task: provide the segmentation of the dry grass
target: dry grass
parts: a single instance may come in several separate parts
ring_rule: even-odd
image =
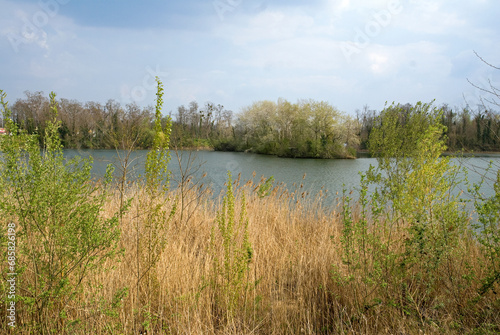
[[[127,196],[134,197],[131,209],[123,218],[121,225],[122,233],[121,241],[124,251],[121,261],[105,264],[106,271],[92,274],[86,281],[80,294],[67,309],[68,320],[80,320],[72,325],[62,322],[68,334],[139,334],[148,327],[148,334],[440,334],[472,332],[474,328],[481,327],[487,334],[485,326],[499,320],[499,300],[492,295],[472,305],[478,283],[466,283],[464,277],[472,268],[480,279],[482,254],[472,239],[464,239],[460,257],[450,258],[442,270],[441,288],[434,298],[437,307],[407,316],[395,307],[380,305],[360,310],[352,289],[335,281],[331,272],[333,264],[343,270],[339,235],[341,230],[340,215],[326,213],[320,208],[319,199],[313,200],[300,193],[300,188],[293,194],[281,188],[275,188],[270,196],[260,199],[254,190],[256,186],[250,182],[238,188],[236,209],[241,200],[241,192],[246,192],[250,240],[255,254],[246,277],[248,290],[242,295],[237,309],[231,318],[222,318],[215,311],[214,289],[206,285],[212,262],[208,249],[211,231],[220,202],[210,195],[189,194],[191,208],[184,209],[193,212],[189,222],[181,222],[179,211],[162,234],[168,243],[149,281],[142,281],[137,293],[136,225],[142,218],[137,199],[146,195],[135,185],[129,185]],[[107,206],[105,216],[117,211],[120,200],[117,192]],[[424,290],[415,279],[409,279],[410,294],[421,295]],[[173,206],[177,191],[173,191],[164,206],[168,210]],[[117,292],[128,287],[128,294],[120,299],[114,299]],[[19,326],[30,321],[20,315]],[[352,279],[361,283],[361,278]],[[56,333],[65,333],[63,328]],[[395,240],[404,238],[400,234]]]

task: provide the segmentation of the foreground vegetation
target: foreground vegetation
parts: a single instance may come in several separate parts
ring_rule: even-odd
[[[162,87],[159,80],[152,149],[148,154],[144,179],[131,184],[121,175],[112,183],[112,168],[99,183],[90,179],[90,161],[64,161],[59,134],[58,110],[54,93],[50,97],[51,117],[47,124],[43,141],[45,150],[40,152],[38,138],[17,128],[1,92],[4,114],[11,136],[3,136],[1,143],[2,153],[0,195],[2,257],[7,260],[9,227],[16,225],[16,255],[14,260],[17,277],[15,297],[2,293],[3,315],[12,302],[16,304],[15,329],[3,321],[0,330],[20,334],[138,334],[142,332],[174,334],[353,334],[358,333],[381,334],[492,334],[500,332],[500,301],[498,295],[500,276],[500,173],[485,170],[485,177],[491,177],[494,197],[485,198],[472,186],[477,214],[474,220],[454,191],[459,171],[440,155],[446,149],[441,109],[420,102],[405,114],[400,105],[389,105],[382,112],[370,137],[370,150],[378,156],[379,165],[362,174],[359,197],[353,200],[349,189],[335,203],[326,204],[321,193],[312,199],[301,188],[287,189],[269,179],[244,181],[229,174],[224,195],[214,195],[198,181],[182,179],[182,187],[170,191],[168,173],[170,134],[169,119],[161,123]],[[9,268],[2,267],[1,291],[10,293]]]

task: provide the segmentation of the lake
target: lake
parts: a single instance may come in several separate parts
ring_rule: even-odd
[[[364,172],[372,165],[377,166],[376,158],[360,158],[353,160],[325,159],[305,159],[285,158],[247,153],[203,151],[184,151],[178,151],[185,170],[189,160],[192,162],[191,167],[198,168],[194,175],[196,179],[207,173],[202,182],[211,186],[216,195],[221,191],[227,178],[227,170],[231,171],[234,180],[241,174],[242,181],[250,180],[255,171],[254,181],[258,182],[262,175],[266,178],[273,176],[276,182],[284,183],[291,191],[303,183],[303,189],[313,195],[322,189],[328,191],[326,199],[334,200],[338,191],[340,195],[344,186],[348,190],[352,190],[359,186],[360,178],[359,172]],[[93,156],[94,161],[92,173],[95,178],[103,177],[107,165],[111,163],[116,166],[115,177],[121,174],[119,158],[126,156],[126,151],[120,150],[65,150],[64,155],[69,158],[79,155],[83,157]],[[469,181],[478,183],[481,174],[491,161],[500,167],[500,155],[496,154],[483,157],[452,158],[453,164],[460,164],[467,167],[469,171]],[[131,153],[128,179],[133,180],[144,174],[144,166],[147,150],[138,150]],[[181,172],[176,154],[172,150],[169,168],[174,178],[178,177]],[[493,194],[492,187],[487,186],[483,188],[486,195]],[[176,182],[172,179],[172,187],[176,187]],[[461,188],[466,192],[466,185]]]

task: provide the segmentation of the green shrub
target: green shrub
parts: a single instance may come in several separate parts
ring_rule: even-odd
[[[138,202],[137,213],[135,217],[136,241],[136,262],[135,266],[137,303],[136,310],[142,310],[144,315],[148,315],[152,312],[150,303],[153,299],[153,294],[158,284],[158,277],[156,271],[156,266],[167,244],[167,237],[168,225],[176,211],[176,201],[169,211],[167,210],[169,183],[170,177],[168,166],[170,159],[169,149],[171,128],[171,119],[167,117],[165,125],[162,124],[163,86],[160,80],[156,77],[157,85],[157,99],[155,111],[155,120],[153,146],[147,154],[145,166],[145,183],[141,186],[145,192],[145,196],[141,196]],[[144,327],[149,328],[149,324]]]
[[[0,207],[2,226],[12,222],[17,225],[17,267],[18,271],[17,296],[19,317],[24,316],[33,323],[28,326],[37,333],[48,333],[63,323],[71,321],[66,309],[82,288],[82,284],[92,271],[103,271],[102,266],[108,259],[113,258],[119,254],[120,231],[118,225],[119,212],[106,219],[102,214],[103,206],[107,203],[109,186],[111,182],[113,169],[109,165],[103,180],[98,183],[92,181],[90,172],[92,160],[77,158],[66,161],[63,155],[59,132],[60,122],[57,121],[57,106],[54,93],[50,93],[50,99],[52,118],[47,124],[43,138],[44,148],[40,151],[38,135],[29,135],[18,129],[16,124],[11,120],[11,113],[8,108],[4,93],[0,91],[3,115],[9,135],[2,138],[1,145],[3,156],[0,165]]]
[[[419,103],[410,110],[393,104],[382,111],[376,127],[372,131],[369,142],[371,152],[377,157],[378,168],[371,167],[362,177],[358,212],[353,213],[350,203],[351,199],[344,194],[342,243],[343,247],[344,272],[337,266],[335,276],[337,281],[351,288],[357,303],[355,307],[359,314],[381,303],[386,307],[395,307],[404,315],[421,315],[421,311],[435,302],[442,287],[446,287],[448,278],[442,278],[443,267],[447,260],[463,252],[459,245],[466,231],[467,219],[463,205],[454,191],[460,181],[458,168],[451,165],[448,157],[440,157],[445,148],[444,127],[441,123],[441,111],[428,104]]]
[[[500,170],[496,170],[496,177],[493,181],[493,186],[494,194],[490,197],[485,197],[481,194],[480,189],[484,181],[484,176],[480,183],[476,184],[473,193],[475,196],[475,207],[478,215],[477,222],[472,225],[475,230],[475,235],[483,250],[486,260],[485,268],[486,268],[485,274],[478,292],[480,296],[486,295],[489,291],[493,291],[496,284],[500,282]],[[491,171],[491,164],[484,175],[485,176]]]
[[[233,316],[238,305],[244,303],[241,299],[249,289],[245,277],[248,273],[250,264],[253,256],[253,252],[248,235],[248,219],[246,215],[246,206],[244,194],[243,195],[239,218],[236,218],[235,205],[235,197],[233,192],[231,175],[228,171],[227,188],[226,194],[224,197],[221,211],[217,213],[215,223],[216,225],[212,228],[210,240],[210,252],[213,261],[212,265],[209,285],[215,293],[215,302],[213,314],[217,317],[227,320]]]

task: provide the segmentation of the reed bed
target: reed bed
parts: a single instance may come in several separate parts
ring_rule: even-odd
[[[78,294],[69,303],[64,318],[55,314],[54,333],[63,334],[421,334],[496,333],[500,319],[500,302],[494,291],[474,303],[480,283],[474,280],[481,277],[484,255],[472,237],[465,234],[460,245],[463,251],[448,259],[440,270],[441,278],[436,282],[431,304],[410,313],[386,304],[360,305],[360,301],[371,301],[370,292],[360,293],[366,278],[351,278],[351,283],[341,282],[335,277],[333,269],[347,273],[341,246],[342,217],[338,202],[326,204],[321,194],[313,197],[303,192],[300,186],[288,191],[283,185],[275,186],[268,196],[259,197],[257,191],[264,181],[243,183],[239,179],[234,181],[236,218],[240,215],[243,194],[246,200],[245,207],[248,223],[248,237],[253,250],[253,255],[243,278],[243,289],[238,296],[236,306],[230,312],[221,310],[217,297],[219,288],[210,281],[213,269],[212,264],[219,254],[210,251],[211,234],[222,205],[222,196],[217,197],[202,188],[190,188],[188,193],[181,195],[179,189],[170,191],[162,201],[165,211],[169,214],[182,196],[188,200],[182,216],[179,207],[165,229],[157,233],[168,242],[157,263],[138,281],[137,266],[145,266],[139,258],[137,233],[144,225],[144,210],[138,201],[147,196],[139,184],[129,183],[123,193],[116,191],[105,207],[104,217],[115,213],[124,199],[132,199],[130,209],[120,218],[122,256],[105,264],[104,271],[94,272],[85,279]],[[406,278],[411,299],[417,303],[418,295],[426,295],[425,279]],[[17,334],[33,334],[31,315],[25,314],[19,301]],[[392,236],[394,249],[403,248],[405,236],[402,228]],[[475,277],[468,280],[470,273],[475,273]]]

